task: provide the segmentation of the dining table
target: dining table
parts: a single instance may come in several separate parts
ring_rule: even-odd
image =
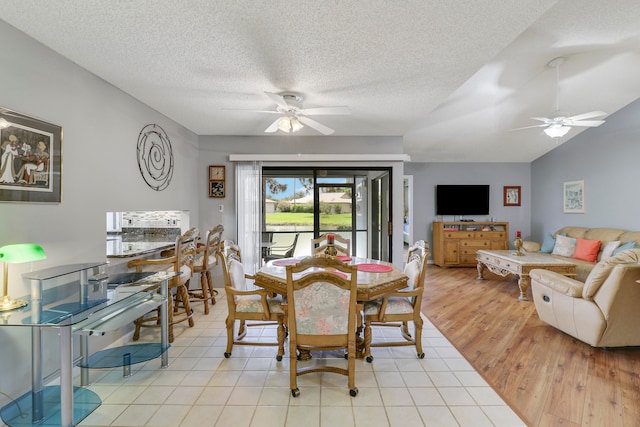
[[[405,288],[409,277],[399,269],[389,262],[362,257],[336,256],[345,263],[358,266],[357,279],[357,301],[361,312],[364,302],[380,299],[384,295],[389,292]],[[254,284],[275,294],[286,296],[287,290],[286,266],[295,264],[306,257],[299,257],[286,258],[269,261],[258,270],[254,277]],[[358,333],[357,352],[357,357],[362,358],[364,354],[364,342]],[[308,359],[310,355],[301,353],[301,359]],[[361,318],[358,322],[360,332],[362,325]]]
[[[399,269],[389,262],[361,257],[337,256],[337,258],[348,264],[358,266],[357,281],[357,300],[361,303],[378,299],[388,292],[401,289],[407,286],[408,277]],[[272,260],[263,265],[256,273],[254,284],[274,293],[286,296],[287,289],[286,272],[286,266],[298,263],[305,256]]]

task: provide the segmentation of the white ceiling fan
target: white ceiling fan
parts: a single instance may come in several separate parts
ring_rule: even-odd
[[[264,132],[269,133],[273,133],[279,130],[286,132],[298,132],[306,125],[324,135],[330,135],[334,133],[333,129],[310,118],[307,116],[322,115],[347,115],[351,114],[350,108],[343,106],[303,108],[302,103],[303,97],[299,94],[286,92],[286,93],[277,94],[269,92],[264,93],[277,104],[276,110],[248,110],[250,111],[281,115],[271,125],[266,128]]]
[[[605,116],[607,113],[600,111],[593,111],[572,116],[560,111],[559,102],[559,73],[560,65],[565,62],[565,57],[558,57],[551,60],[547,65],[552,68],[556,68],[556,110],[553,117],[532,117],[532,119],[543,122],[543,124],[536,125],[515,129],[516,130],[540,127],[544,127],[544,133],[550,137],[557,139],[566,135],[573,126],[580,127],[595,127],[599,126],[605,122],[604,120],[586,120]]]

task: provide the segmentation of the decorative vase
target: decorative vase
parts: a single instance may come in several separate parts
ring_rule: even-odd
[[[513,255],[520,256],[524,256],[524,252],[522,251],[523,241],[521,237],[517,235],[514,241],[514,245],[516,249],[516,253]]]
[[[337,255],[337,251],[333,243],[328,243],[326,248],[325,249],[324,254],[328,255],[329,256],[335,256]]]

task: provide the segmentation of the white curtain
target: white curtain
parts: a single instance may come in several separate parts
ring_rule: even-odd
[[[238,244],[241,250],[244,265],[246,273],[253,274],[259,269],[261,260],[261,233],[262,179],[262,161],[253,161],[251,162],[238,162],[235,164],[236,178],[236,202],[237,222]]]

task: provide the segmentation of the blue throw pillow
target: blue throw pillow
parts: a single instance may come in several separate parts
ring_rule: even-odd
[[[632,241],[627,241],[627,242],[622,245],[621,245],[613,251],[612,255],[615,255],[622,251],[629,249],[633,249],[637,247],[636,243]]]
[[[546,233],[540,250],[541,253],[551,253],[553,250],[555,243],[555,237],[550,233]]]

